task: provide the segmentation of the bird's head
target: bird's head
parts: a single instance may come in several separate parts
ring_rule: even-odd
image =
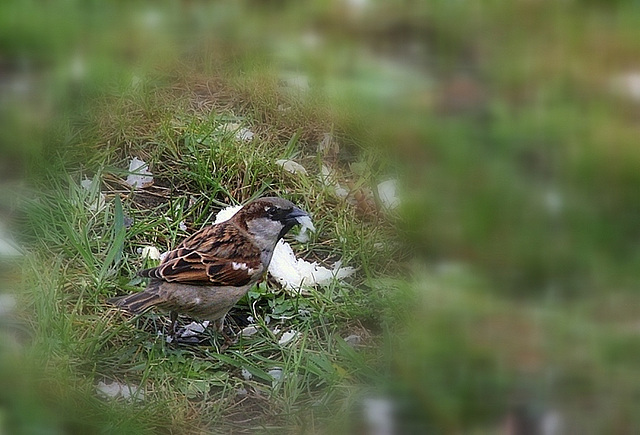
[[[309,219],[308,213],[294,205],[292,202],[278,197],[264,197],[255,200],[245,205],[234,217],[242,225],[254,236],[261,245],[273,247],[291,228],[297,224],[303,223],[305,219]]]

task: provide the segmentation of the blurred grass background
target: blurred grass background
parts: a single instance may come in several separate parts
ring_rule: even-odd
[[[337,323],[362,322],[374,337],[365,361],[376,361],[374,374],[357,365],[360,357],[341,350],[331,355],[343,362],[362,398],[372,393],[392,404],[395,433],[638,433],[639,354],[640,193],[640,2],[577,0],[463,1],[224,1],[136,2],[4,0],[0,5],[0,204],[2,232],[18,240],[29,253],[22,261],[2,259],[4,294],[15,294],[24,286],[28,301],[0,317],[9,337],[0,342],[0,432],[200,432],[205,425],[188,423],[200,417],[183,410],[182,421],[164,414],[161,402],[148,399],[139,407],[104,403],[94,397],[91,381],[79,387],[76,377],[92,373],[102,347],[53,344],[52,340],[73,337],[75,313],[64,300],[90,300],[91,311],[84,328],[105,317],[104,295],[126,281],[100,281],[92,294],[64,282],[75,245],[70,244],[60,221],[82,232],[85,224],[107,239],[111,233],[80,210],[61,207],[36,219],[24,218],[25,203],[63,202],[83,174],[117,173],[133,154],[150,159],[166,185],[190,192],[208,191],[213,200],[197,203],[192,216],[196,228],[203,224],[216,200],[245,200],[258,190],[274,185],[310,206],[347,256],[360,264],[369,279],[345,291],[353,296],[319,298]],[[402,266],[385,269],[385,259],[361,231],[346,218],[343,203],[305,194],[311,186],[279,179],[267,163],[289,149],[301,161],[314,162],[317,145],[328,131],[340,146],[332,162],[345,179],[375,182],[397,177],[402,197],[396,228],[405,257]],[[225,117],[249,121],[265,143],[206,157],[199,144],[209,125]],[[350,420],[354,405],[345,401],[339,418],[282,424],[291,432],[366,431]],[[208,177],[211,167],[231,167],[223,179]],[[150,220],[133,230],[136,237],[161,223]],[[114,325],[102,325],[100,342],[109,342]],[[226,193],[210,187],[219,180],[230,181]],[[225,412],[204,413],[217,425]],[[42,307],[33,307],[34,288],[40,293]],[[338,374],[329,388],[341,390]],[[169,245],[176,233],[158,240]],[[121,274],[133,277],[134,265]],[[210,108],[216,117],[200,117]],[[66,358],[76,362],[62,370]]]

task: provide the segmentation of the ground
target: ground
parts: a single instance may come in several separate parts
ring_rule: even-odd
[[[401,433],[540,433],[637,433],[638,368],[638,166],[638,7],[631,2],[563,1],[429,2],[403,5],[336,1],[306,8],[291,2],[184,2],[163,5],[50,1],[34,9],[28,2],[6,1],[0,7],[2,117],[0,121],[1,221],[25,255],[2,261],[2,297],[0,305],[0,433],[204,433],[217,432],[368,433],[373,408]],[[298,257],[330,267],[336,263],[357,268],[354,276],[299,293],[285,290],[272,278],[250,291],[232,312],[228,324],[239,340],[223,352],[213,332],[198,346],[166,342],[167,317],[155,311],[133,319],[106,304],[108,298],[144,288],[134,272],[154,264],[138,252],[148,245],[165,251],[213,219],[220,209],[266,194],[286,197],[311,213],[317,230],[305,243],[287,237]],[[133,188],[125,182],[132,157],[147,161],[154,181],[149,187]],[[396,179],[401,205],[393,210],[383,205],[376,186]],[[305,167],[307,174],[286,172],[276,160],[290,159]],[[99,389],[127,388],[119,397],[105,397]],[[252,323],[256,333],[241,334]]]

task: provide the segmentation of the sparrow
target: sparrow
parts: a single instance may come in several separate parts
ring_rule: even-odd
[[[283,236],[304,218],[309,218],[308,214],[288,200],[276,197],[263,197],[250,202],[243,207],[229,220],[203,228],[187,238],[175,249],[168,252],[157,267],[139,271],[137,275],[151,279],[144,291],[111,299],[107,302],[135,314],[141,314],[154,307],[170,312],[171,332],[175,337],[178,314],[183,314],[201,321],[210,320],[218,332],[223,334],[224,319],[226,314],[248,291],[251,287],[262,279],[267,270],[277,243]]]

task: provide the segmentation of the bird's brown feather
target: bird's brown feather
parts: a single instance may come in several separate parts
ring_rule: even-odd
[[[247,236],[246,232],[230,222],[206,227],[184,240],[177,249],[169,252],[158,267],[141,271],[139,275],[171,282],[177,282],[194,284],[230,286],[242,286],[258,280],[264,271],[264,266],[260,260],[260,251],[256,246]]]

